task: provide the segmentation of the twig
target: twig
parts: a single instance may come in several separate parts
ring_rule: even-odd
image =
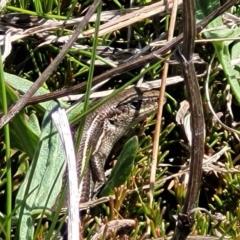
[[[177,223],[172,240],[173,239],[186,239],[191,230],[193,224],[192,213],[190,214],[191,210],[196,207],[200,187],[202,171],[202,165],[204,153],[204,118],[203,113],[201,96],[192,58],[194,49],[194,42],[196,33],[195,28],[195,11],[194,0],[185,0],[183,3],[183,40],[182,53],[181,53],[179,47],[176,52],[176,57],[178,57],[182,70],[183,75],[187,90],[190,105],[191,117],[192,138],[191,151],[191,155],[189,179],[186,196],[181,214],[178,215]]]

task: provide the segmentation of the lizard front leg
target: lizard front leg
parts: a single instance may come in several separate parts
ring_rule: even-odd
[[[93,154],[90,160],[91,170],[92,177],[93,183],[93,189],[91,190],[90,197],[91,199],[95,198],[98,193],[104,184],[105,184],[106,180],[104,168],[105,163],[106,159],[107,158],[105,154],[99,152],[95,152],[97,153]]]

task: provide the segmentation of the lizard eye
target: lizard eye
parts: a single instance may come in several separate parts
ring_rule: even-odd
[[[134,110],[139,110],[142,104],[142,101],[134,101],[130,103],[131,108],[136,109]]]

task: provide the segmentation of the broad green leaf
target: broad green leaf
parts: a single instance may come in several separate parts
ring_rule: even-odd
[[[22,93],[26,93],[28,90],[33,84],[34,83],[26,79],[19,77],[15,75],[11,74],[5,72],[4,74],[6,82],[19,92]],[[68,112],[69,121],[70,121],[76,118],[76,116],[80,115],[82,108],[83,103],[80,103],[78,104]],[[51,103],[51,101],[46,101],[48,102],[43,102],[36,104],[42,112],[44,114],[48,107],[49,103]],[[42,87],[40,87],[34,95],[34,96],[38,96],[44,94],[49,93],[49,91]],[[62,108],[67,108],[70,106],[69,105],[61,101],[58,101]]]
[[[39,139],[40,131],[39,123],[35,114],[31,114],[29,117],[22,112],[18,113],[10,123],[11,137],[11,147],[15,148],[27,153],[30,158],[33,158],[37,143]],[[7,84],[6,83],[7,98],[10,105],[18,100],[18,96],[12,88],[16,89],[18,92],[23,93],[27,92],[30,87],[31,87],[33,83],[26,79],[8,73],[4,73],[5,80]],[[82,102],[73,108],[68,114],[69,118],[73,119],[80,114],[82,107]],[[49,101],[36,104],[43,114],[44,114],[50,104],[55,101],[51,100],[53,101]],[[41,86],[35,94],[35,96],[45,94],[50,92]],[[59,104],[66,109],[69,105],[59,101]]]
[[[214,47],[219,60],[223,68],[223,70],[233,93],[235,97],[240,105],[240,87],[239,83],[237,79],[239,76],[239,72],[233,69],[231,63],[231,59],[229,51],[229,45],[233,41],[221,41],[217,42],[212,43]],[[238,27],[231,29],[218,29],[224,25],[220,16],[208,24],[207,28],[217,28],[217,30],[213,30],[204,32],[205,38],[223,38],[238,37],[240,34],[240,28]],[[219,7],[219,0],[208,1],[196,0],[196,13],[197,21],[199,21]]]
[[[28,121],[28,116],[25,115],[23,111],[20,111],[10,123],[10,128],[11,148],[15,148],[27,153],[29,157],[33,157],[39,137],[39,133],[37,129],[39,129],[39,126],[37,121],[31,121],[31,127]],[[9,105],[17,101],[18,97],[14,90],[6,84],[6,91],[8,103]],[[1,101],[0,103],[0,108],[1,106]]]
[[[138,147],[138,137],[134,136],[126,142],[118,158],[117,162],[112,171],[103,189],[100,194],[100,196],[106,196],[110,195],[114,193],[114,188],[120,186],[125,183],[125,182],[129,175],[132,169],[132,166],[134,162],[137,153]]]
[[[19,190],[16,199],[16,205],[22,201],[26,195],[33,191],[31,195],[27,199],[23,207],[24,207],[23,215],[19,217],[20,211],[17,212],[18,216],[21,221],[20,228],[20,234],[19,239],[32,239],[34,230],[34,222],[33,215],[37,210],[50,209],[54,204],[62,185],[62,177],[65,167],[65,158],[60,139],[58,134],[51,134],[57,131],[56,130],[51,119],[51,114],[59,107],[53,100],[52,103],[45,115],[42,125],[42,130],[40,140],[34,156],[33,161]]]
[[[30,128],[31,128],[33,132],[35,132],[37,136],[40,136],[41,132],[41,131],[38,120],[37,116],[35,114],[31,114],[28,119],[28,123]]]

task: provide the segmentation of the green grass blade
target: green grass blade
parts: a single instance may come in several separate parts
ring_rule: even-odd
[[[11,163],[10,144],[10,137],[9,124],[6,124],[4,127],[5,144],[6,148],[6,164],[7,176],[6,203],[6,214],[7,216],[11,215],[12,207],[12,176]],[[8,110],[7,96],[6,94],[5,83],[4,78],[2,61],[1,54],[1,48],[0,51],[0,93],[3,111],[4,114],[6,114]],[[8,223],[7,221],[6,230],[7,238],[11,239],[11,219],[10,217]]]

